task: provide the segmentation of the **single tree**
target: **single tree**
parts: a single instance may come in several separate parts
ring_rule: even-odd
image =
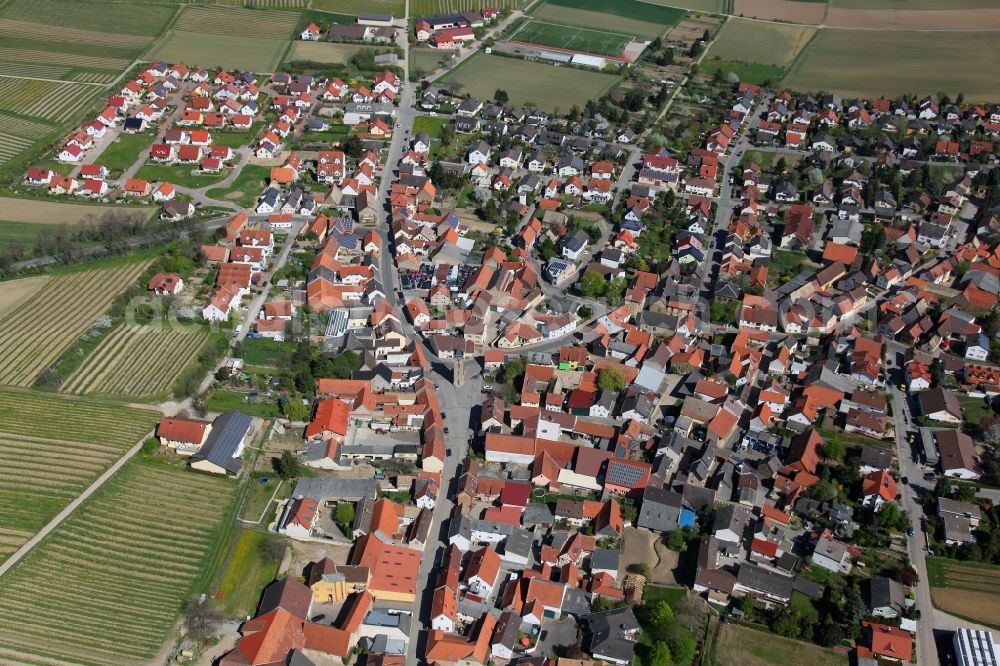
[[[276,462],[275,470],[282,479],[289,480],[299,477],[301,474],[301,463],[295,454],[289,450],[284,450]]]
[[[622,390],[625,384],[624,373],[620,369],[610,366],[605,366],[600,369],[597,374],[597,384],[600,389],[614,392],[618,392]]]
[[[355,515],[355,509],[353,504],[347,502],[343,502],[337,506],[335,513],[335,520],[345,535],[350,535]]]
[[[224,618],[220,612],[208,601],[202,601],[199,597],[188,599],[183,612],[183,620],[187,631],[187,635],[198,643],[214,635]]]

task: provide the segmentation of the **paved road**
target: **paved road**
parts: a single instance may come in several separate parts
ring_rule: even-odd
[[[50,533],[67,518],[87,499],[141,450],[146,439],[154,435],[155,430],[150,430],[120,458],[79,495],[73,500],[34,536],[0,565],[0,577],[24,557]]]
[[[900,482],[901,504],[917,531],[913,538],[907,538],[907,551],[911,563],[917,567],[921,579],[914,589],[917,608],[921,610],[923,618],[918,625],[917,644],[918,664],[938,664],[936,645],[933,634],[933,626],[936,622],[928,581],[924,546],[926,542],[924,532],[920,530],[922,509],[916,501],[917,497],[913,487]],[[896,426],[896,453],[901,477],[907,477],[912,483],[921,478],[925,470],[913,458],[907,438],[907,420],[912,419],[904,394],[895,387],[890,387],[890,394]]]

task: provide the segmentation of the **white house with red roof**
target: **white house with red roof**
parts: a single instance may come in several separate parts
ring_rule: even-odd
[[[308,41],[315,41],[319,40],[321,32],[319,27],[315,23],[311,23],[300,32],[300,39]]]

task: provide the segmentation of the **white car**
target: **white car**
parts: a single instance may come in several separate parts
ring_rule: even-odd
[[[428,114],[432,117],[437,117],[438,115],[438,113],[433,111]]]

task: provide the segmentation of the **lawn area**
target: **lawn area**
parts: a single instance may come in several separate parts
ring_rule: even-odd
[[[976,562],[963,562],[940,557],[930,557],[926,559],[928,571],[926,575],[931,585],[932,598],[935,606],[951,614],[996,628],[1000,628],[1000,580],[1000,567]]]
[[[793,62],[799,53],[816,33],[816,27],[751,21],[737,18],[730,18],[718,33],[708,52],[708,57],[734,61],[745,61],[772,65],[787,66]]]
[[[253,124],[249,130],[235,130],[215,131],[211,132],[212,140],[212,145],[225,146],[236,149],[248,145],[258,134],[263,124],[259,122]]]
[[[226,188],[215,188],[208,190],[207,195],[211,198],[234,201],[244,207],[251,207],[267,186],[270,176],[270,167],[261,165],[248,164],[243,166],[242,170],[235,180]]]
[[[765,169],[769,169],[775,158],[775,153],[762,151],[748,150],[743,156],[740,162],[741,166],[753,161],[762,168]]]
[[[793,591],[790,604],[792,610],[810,619],[811,622],[817,622],[819,618],[819,612],[812,600],[804,594],[798,591]]]
[[[274,579],[277,573],[279,562],[267,562],[263,551],[265,544],[272,539],[279,540],[265,532],[242,529],[233,547],[215,594],[219,600],[220,608],[227,616],[240,619],[253,614],[265,586]]]
[[[590,99],[598,98],[620,81],[620,77],[615,75],[554,66],[495,55],[480,54],[473,56],[447,74],[441,81],[459,84],[462,92],[483,99],[490,99],[498,88],[506,90],[512,104],[525,104],[531,102],[550,112],[558,110],[567,111],[574,105],[581,107]]]
[[[195,175],[191,172],[196,168],[192,165],[169,165],[145,164],[136,172],[136,177],[153,182],[168,182],[182,187],[195,189],[212,185],[225,179],[228,174],[228,169],[216,174]]]
[[[522,42],[544,46],[609,56],[619,56],[631,40],[631,36],[547,22],[531,20],[510,37],[511,41]]]
[[[161,59],[171,62],[183,62],[212,68],[219,67],[230,69],[248,69],[252,71],[275,71],[282,59],[290,43],[284,39],[266,39],[234,35],[214,34],[209,37],[200,32],[189,32],[181,30],[170,30],[165,37],[158,40],[147,57],[154,59]]]
[[[676,605],[680,600],[686,598],[687,594],[687,588],[679,586],[673,587],[646,585],[644,589],[644,593],[643,597],[645,605],[650,606],[661,601],[665,601],[672,607]]]
[[[423,116],[417,116],[414,120],[412,134],[415,135],[420,132],[424,132],[432,138],[440,138],[444,127],[450,122],[450,118]]]
[[[246,499],[240,515],[241,519],[250,522],[257,522],[264,513],[273,497],[280,499],[287,494],[287,488],[284,494],[280,492],[285,482],[271,475],[266,475],[255,474],[250,481],[250,485]],[[261,483],[261,478],[268,478],[268,483]]]
[[[219,412],[235,410],[242,411],[253,416],[259,416],[265,418],[276,418],[281,416],[281,411],[277,405],[262,398],[255,405],[247,402],[248,394],[233,391],[216,389],[209,393],[205,402],[206,406],[209,411]]]
[[[275,368],[286,367],[295,348],[293,344],[286,343],[264,338],[246,338],[240,344],[238,354],[247,365],[268,366]]]
[[[98,164],[105,166],[113,175],[118,175],[137,161],[141,155],[149,149],[155,137],[148,134],[129,134],[121,133],[114,142],[108,145],[97,160]]]
[[[893,443],[864,437],[851,435],[839,430],[833,430],[821,428],[818,431],[827,441],[832,442],[836,441],[842,443],[847,447],[863,445],[869,445],[877,448],[890,449],[894,447]]]
[[[791,68],[782,84],[796,91],[826,91],[858,96],[911,94],[919,96],[941,92],[953,95],[963,92],[967,101],[995,100],[1000,98],[1000,80],[995,75],[995,64],[1000,57],[1000,43],[994,32],[939,32],[930,40],[926,33],[915,31],[876,31],[839,29],[820,31]]]
[[[418,48],[414,47],[409,50],[409,63],[411,75],[411,79],[417,79],[436,70],[445,59],[452,54],[444,53],[437,49],[427,48]]]
[[[786,68],[776,65],[726,60],[722,60],[718,58],[705,59],[702,67],[702,71],[713,74],[717,71],[721,71],[722,75],[726,76],[730,73],[735,74],[741,82],[762,85],[768,82],[776,83],[785,75]]]
[[[722,664],[740,664],[744,666],[772,666],[776,664],[810,664],[810,666],[848,666],[850,660],[848,656],[808,643],[778,636],[772,633],[732,623],[722,625],[717,648],[718,662]]]
[[[802,271],[807,258],[803,253],[795,251],[773,249],[768,269],[768,280],[769,284],[780,284],[788,281],[781,278],[785,277],[790,278]]]
[[[977,428],[984,418],[990,418],[994,416],[993,411],[983,398],[967,397],[960,397],[959,401],[961,405],[965,423],[973,426]]]

